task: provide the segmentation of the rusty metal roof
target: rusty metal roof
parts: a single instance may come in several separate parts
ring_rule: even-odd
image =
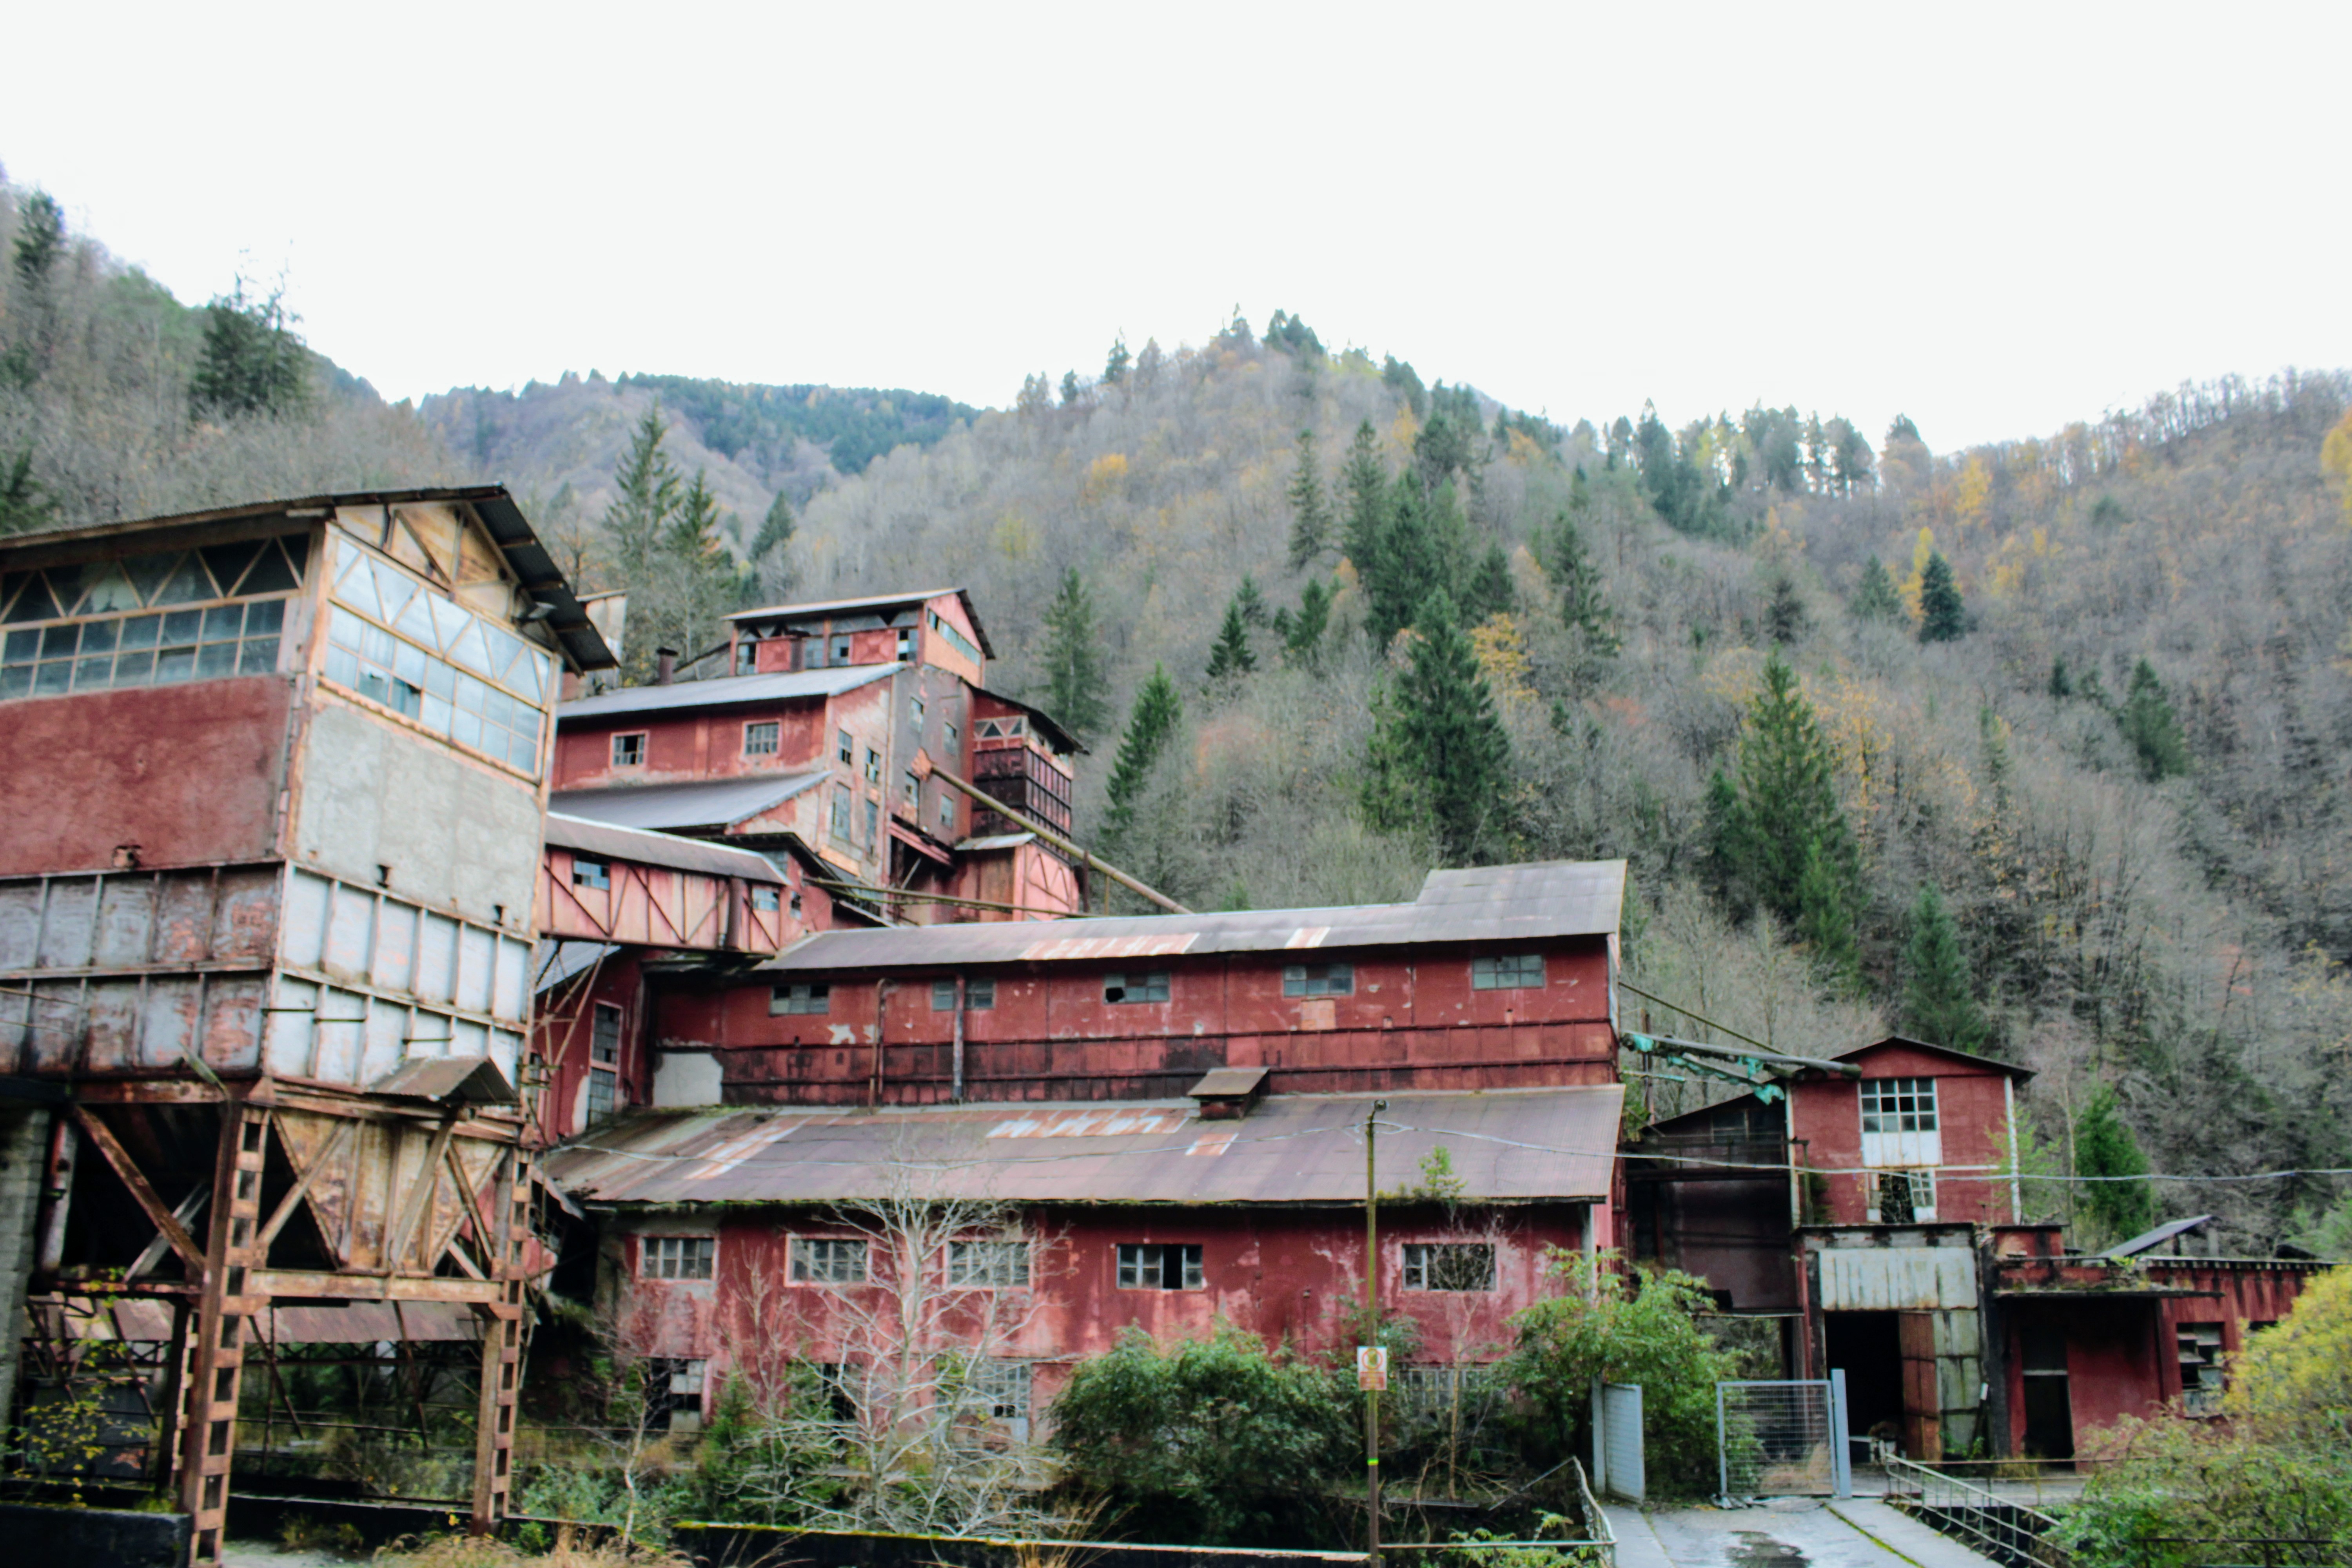
[[[604,1127],[548,1156],[548,1176],[583,1202],[604,1205],[710,1203],[832,1204],[899,1195],[1065,1203],[1360,1205],[1366,1176],[1361,1131],[1371,1096],[1277,1095],[1241,1121],[1202,1121],[1189,1101],[1033,1103],[845,1112],[823,1109],[730,1108],[638,1114]],[[1506,1203],[1603,1200],[1609,1192],[1623,1089],[1614,1085],[1547,1089],[1388,1094],[1378,1143],[1383,1187],[1410,1185],[1423,1159],[1443,1145],[1469,1200]]]
[[[960,587],[942,587],[929,590],[774,605],[737,612],[723,618],[733,623],[790,619],[829,616],[845,612],[874,612],[919,605],[937,598],[953,596],[959,601],[977,637],[984,656],[992,659],[996,656],[967,591]]]
[[[1187,1097],[1195,1100],[1212,1098],[1225,1099],[1249,1096],[1258,1089],[1267,1075],[1264,1067],[1229,1068],[1212,1069],[1187,1091]]]
[[[550,810],[543,835],[546,844],[640,864],[759,882],[782,884],[786,879],[771,861],[754,851]]]
[[[559,725],[630,714],[703,707],[789,701],[835,696],[895,674],[906,666],[893,662],[793,672],[725,677],[663,685],[629,687],[562,703],[556,710]]]
[[[519,1096],[495,1064],[487,1055],[413,1058],[371,1087],[372,1093],[394,1097],[421,1099],[438,1101],[454,1099],[471,1104],[516,1104]]]
[[[763,813],[824,781],[828,774],[820,772],[797,774],[764,774],[702,782],[553,792],[550,797],[550,812],[628,828],[660,830],[696,829],[720,831]]]
[[[1625,876],[1625,861],[1537,863],[1460,871],[1433,870],[1414,903],[1035,921],[977,922],[814,934],[759,967],[774,972],[866,971],[1016,963],[1087,962],[1244,952],[1352,948],[1604,935],[1617,931]]]

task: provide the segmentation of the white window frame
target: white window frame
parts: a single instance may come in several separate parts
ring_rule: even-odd
[[[1937,1079],[1930,1077],[1864,1079],[1858,1086],[1857,1100],[1861,1131],[1862,1163],[1874,1167],[1933,1167],[1942,1164]]]
[[[1882,1167],[1868,1172],[1868,1206],[1871,1224],[1934,1224],[1937,1218],[1936,1172],[1931,1168]],[[1907,1219],[1899,1215],[1890,1218],[1883,1196],[1897,1179],[1906,1183],[1910,1212]]]
[[[1402,1248],[1402,1282],[1405,1290],[1465,1294],[1493,1293],[1497,1288],[1497,1249],[1493,1242],[1405,1243]],[[1476,1273],[1475,1263],[1484,1260],[1484,1283],[1469,1285],[1449,1282]]]
[[[1024,1289],[1030,1287],[1033,1271],[1029,1243],[1024,1238],[976,1237],[948,1242],[947,1283],[953,1289]]]
[[[649,731],[614,732],[611,737],[611,765],[614,767],[639,767],[645,765],[649,749]],[[625,755],[625,748],[633,754]]]
[[[871,1283],[871,1249],[866,1239],[855,1237],[792,1236],[788,1240],[788,1279],[791,1285],[836,1288]]]
[[[642,1235],[639,1239],[639,1276],[647,1280],[688,1282],[716,1279],[717,1237],[712,1235]]]
[[[1117,1245],[1115,1256],[1117,1288],[1123,1289],[1175,1290],[1205,1289],[1205,1255],[1203,1244],[1129,1243]],[[1168,1283],[1168,1262],[1172,1253],[1177,1267],[1177,1283]]]
[[[743,755],[748,756],[775,756],[780,754],[781,738],[781,725],[778,720],[747,721],[744,726]]]
[[[1475,956],[1472,962],[1472,982],[1474,990],[1541,989],[1548,984],[1548,966],[1544,955],[1540,952]]]

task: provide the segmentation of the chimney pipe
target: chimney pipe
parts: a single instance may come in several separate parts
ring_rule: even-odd
[[[656,647],[656,685],[667,686],[673,683],[678,654],[677,649],[667,647]]]

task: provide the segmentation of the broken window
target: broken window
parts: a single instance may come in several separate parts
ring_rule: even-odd
[[[910,628],[901,628],[897,632],[896,647],[897,658],[902,661],[910,660],[914,652],[914,631]]]
[[[756,671],[756,642],[747,637],[738,643],[736,650],[736,671],[738,675],[750,675]]]
[[[919,693],[910,697],[910,720],[919,740],[922,732],[926,715],[926,707],[924,700]]]
[[[867,1243],[861,1239],[793,1237],[790,1244],[790,1277],[793,1283],[834,1284],[861,1284],[867,1280]]]
[[[1118,1285],[1123,1289],[1203,1289],[1202,1247],[1197,1244],[1120,1244],[1118,1248]]]
[[[880,837],[880,807],[878,802],[869,799],[865,802],[865,843],[869,851],[878,844]]]
[[[944,619],[935,611],[928,611],[925,616],[928,626],[974,663],[979,663],[982,657],[980,649],[951,623]]]
[[[1293,997],[1309,997],[1348,995],[1353,993],[1353,973],[1351,964],[1341,963],[1289,965],[1285,968],[1283,981],[1284,995]]]
[[[855,764],[855,744],[850,732],[845,730],[837,732],[836,742],[837,760],[844,766]]]
[[[645,763],[648,735],[646,731],[617,733],[612,736],[612,765],[618,767],[640,766]]]
[[[775,887],[768,885],[755,885],[751,889],[751,908],[758,912],[776,912],[780,907],[780,894]]]
[[[746,723],[744,731],[744,754],[748,756],[774,756],[780,752],[780,721],[771,721]]]
[[[1391,1392],[1402,1415],[1426,1417],[1443,1415],[1450,1420],[1458,1411],[1466,1424],[1484,1417],[1499,1403],[1501,1387],[1493,1367],[1473,1363],[1409,1365],[1392,1371]]]
[[[953,793],[943,788],[940,791],[937,802],[938,820],[942,828],[952,830],[956,820],[955,799]]]
[[[1934,1222],[1937,1216],[1934,1172],[1927,1169],[1878,1171],[1871,1173],[1871,1221],[1883,1225],[1902,1225]]]
[[[699,1358],[648,1357],[646,1364],[646,1425],[648,1431],[698,1431],[708,1363]]]
[[[844,843],[851,842],[851,793],[846,785],[836,785],[834,792],[830,817],[830,828],[833,837]]]
[[[1403,1287],[1408,1289],[1444,1291],[1489,1291],[1495,1289],[1496,1274],[1495,1248],[1492,1243],[1406,1244],[1403,1248]]]
[[[10,628],[0,641],[0,700],[277,671],[286,595],[298,588],[310,550],[307,533],[278,538],[0,575],[0,622]]]
[[[902,793],[906,805],[911,807],[919,805],[919,783],[916,774],[911,771],[907,771],[902,777]]]
[[[534,776],[539,773],[544,705],[553,695],[554,658],[488,618],[476,615],[345,539],[329,613],[326,679],[420,721],[426,729]]]
[[[950,721],[943,723],[942,739],[942,750],[944,754],[951,758],[956,754],[960,742],[960,732],[957,724]]]
[[[618,1108],[618,1081],[623,1018],[622,1009],[615,1005],[599,1002],[593,1004],[591,1054],[587,1087],[586,1121],[593,1125],[612,1117]]]
[[[1170,999],[1170,974],[1166,972],[1115,973],[1105,975],[1103,984],[1104,1001],[1108,1004],[1164,1003]]]
[[[1521,953],[1480,957],[1473,960],[1472,975],[1474,990],[1542,988],[1546,983],[1545,960],[1541,953]]]
[[[597,889],[608,889],[610,886],[610,869],[608,862],[575,854],[572,858],[571,879],[572,885]]]
[[[2185,1413],[2194,1416],[2213,1416],[2221,1414],[2221,1398],[2225,1382],[2223,1361],[2223,1325],[2218,1322],[2178,1323],[2175,1331]]]
[[[847,665],[851,659],[851,639],[846,637],[835,637],[832,643],[832,661],[835,666]]]
[[[690,1280],[714,1279],[716,1237],[705,1236],[660,1236],[642,1237],[642,1277],[648,1279]]]
[[[865,777],[867,784],[877,785],[882,782],[882,758],[879,751],[869,747],[866,750]]]
[[[771,1015],[824,1015],[829,1013],[829,986],[822,983],[800,983],[775,986],[772,995]]]
[[[1923,1077],[1865,1079],[1859,1085],[1864,1165],[1932,1166],[1940,1163],[1940,1140],[1935,1079]]]
[[[949,1246],[949,1281],[952,1286],[982,1288],[1025,1288],[1031,1283],[1028,1244],[1020,1240],[951,1241]]]
[[[989,1010],[993,1008],[995,998],[994,981],[992,977],[967,979],[965,985],[965,1005],[968,1010]]]

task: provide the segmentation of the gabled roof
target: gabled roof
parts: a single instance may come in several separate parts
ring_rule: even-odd
[[[782,605],[741,611],[724,617],[730,623],[808,618],[858,612],[877,614],[921,605],[939,597],[955,596],[978,638],[984,657],[996,658],[986,633],[965,589],[959,587],[939,587],[930,590]]]
[[[766,858],[751,850],[550,810],[542,837],[550,845],[648,866],[778,885],[786,879]]]
[[[557,710],[558,726],[631,714],[728,705],[781,702],[834,697],[895,674],[905,666],[895,662],[793,672],[728,677],[669,684],[625,688],[560,704]]]
[[[1090,754],[1087,749],[1073,734],[1044,710],[987,688],[973,688],[979,694],[1026,715],[1034,725],[1044,731],[1045,739],[1059,752],[1066,753]]]
[[[824,1205],[905,1194],[1020,1202],[1361,1205],[1366,1175],[1361,1131],[1370,1097],[1276,1094],[1243,1120],[1203,1121],[1191,1100],[1006,1104],[880,1110],[723,1108],[635,1115],[601,1127],[547,1157],[549,1177],[582,1201],[604,1204],[761,1203]],[[1467,1200],[1508,1203],[1605,1200],[1611,1189],[1622,1085],[1559,1089],[1384,1095],[1379,1150],[1384,1171],[1402,1178],[1444,1146]]]
[[[824,781],[828,774],[821,772],[798,774],[763,774],[710,781],[555,792],[550,795],[551,816],[557,814],[626,828],[677,831],[688,828],[720,832],[768,811]]]
[[[2021,1079],[2034,1076],[2034,1069],[1985,1056],[1898,1036],[1889,1036],[1866,1045],[1840,1053],[1827,1059],[1841,1061],[1852,1060],[1867,1053],[1892,1047],[1933,1053]]]
[[[432,502],[465,504],[478,517],[526,594],[550,609],[546,623],[573,668],[583,671],[614,668],[617,663],[574,591],[504,486],[487,486],[336,493],[286,500],[268,500],[213,510],[19,535],[0,542],[0,552],[69,558],[75,547],[158,533],[180,532],[241,519],[309,513],[296,521],[311,521],[340,508]]]
[[[1599,936],[1617,931],[1626,862],[1553,862],[1430,873],[1413,903],[1034,921],[991,921],[819,933],[803,939],[760,968],[779,972],[864,971],[1008,963],[1087,962],[1160,956]]]

